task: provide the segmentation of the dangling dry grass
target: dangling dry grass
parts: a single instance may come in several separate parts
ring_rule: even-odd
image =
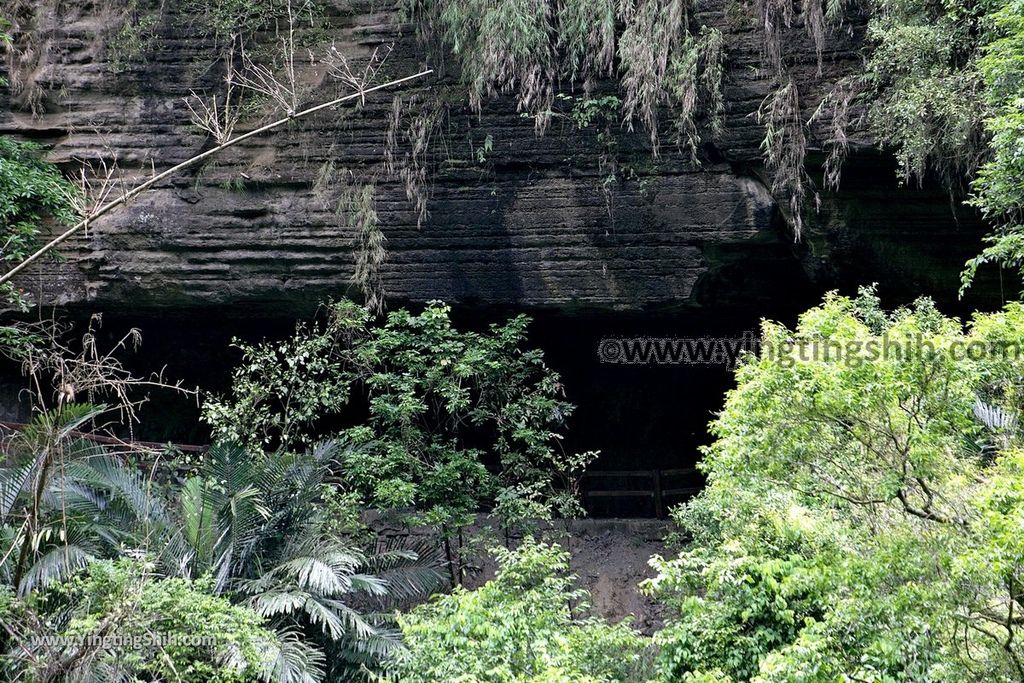
[[[355,267],[351,281],[361,289],[367,309],[378,313],[384,311],[385,297],[381,268],[387,257],[386,239],[379,225],[379,219],[376,209],[376,187],[373,183],[354,188],[344,194],[338,205],[338,212],[344,216],[344,220],[356,229]]]
[[[857,117],[856,122],[852,116],[853,106],[860,93],[858,79],[851,78],[842,80],[825,96],[812,116],[809,122],[824,121],[828,134],[825,144],[827,154],[823,169],[824,184],[827,189],[837,190],[840,184],[842,168],[847,156],[849,148],[848,132],[852,126],[859,124],[861,117]]]
[[[810,182],[804,165],[807,143],[800,111],[800,100],[797,86],[793,79],[787,76],[780,86],[771,92],[762,103],[757,114],[758,122],[764,125],[765,133],[761,146],[767,166],[772,174],[772,192],[788,198],[788,212],[796,240],[800,238],[803,224],[802,211]]]
[[[653,156],[657,157],[665,134],[660,128],[668,112],[673,122],[673,140],[697,161],[703,127],[715,137],[722,133],[724,109],[723,88],[726,47],[722,32],[697,20],[695,0],[413,0],[406,0],[406,11],[427,27],[426,34],[439,36],[458,59],[463,83],[468,86],[470,102],[479,112],[485,98],[498,93],[513,94],[521,111],[534,117],[538,132],[543,132],[550,118],[552,102],[562,83],[580,84],[588,95],[595,80],[619,74],[622,124],[630,131],[638,126],[648,133]],[[801,117],[798,87],[790,76],[784,46],[788,31],[801,24],[815,48],[819,76],[829,29],[843,21],[845,0],[782,0],[755,0],[752,8],[762,33],[762,71],[774,83],[757,116],[765,128],[762,149],[773,191],[783,201],[797,237],[803,228],[802,208],[813,189],[803,163],[810,133]],[[837,185],[847,146],[848,111],[856,95],[850,94],[822,105],[832,109],[826,183],[830,187]]]
[[[561,57],[562,73],[568,76],[569,82],[581,82],[589,93],[592,79],[612,76],[614,72],[614,61],[616,53],[617,0],[576,0],[560,3],[557,10],[557,48]]]
[[[463,84],[468,87],[470,104],[479,112],[486,98],[498,93],[514,95],[520,111],[533,117],[538,133],[543,133],[550,120],[554,98],[560,84],[580,84],[588,94],[595,79],[611,77],[618,70],[623,93],[621,111],[624,124],[630,131],[637,122],[648,133],[655,156],[660,147],[659,112],[668,107],[676,120],[677,136],[693,152],[699,139],[696,122],[700,114],[707,111],[714,134],[721,130],[724,43],[718,30],[696,25],[691,0],[413,0],[406,5],[406,13],[427,25],[423,35],[439,35],[459,61]]]

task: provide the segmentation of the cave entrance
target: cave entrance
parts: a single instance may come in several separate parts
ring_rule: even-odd
[[[567,399],[577,406],[568,426],[563,446],[568,452],[601,451],[582,481],[584,501],[588,514],[595,517],[665,517],[669,509],[695,495],[702,488],[703,478],[697,468],[703,446],[710,442],[708,427],[734,380],[724,345],[749,345],[756,337],[761,316],[749,310],[716,310],[661,315],[604,313],[591,315],[534,314],[529,337],[530,346],[544,348],[548,364],[562,375]]]
[[[610,362],[602,354],[602,342],[609,340],[626,343],[648,340],[750,339],[757,332],[762,315],[791,324],[796,314],[718,307],[666,313],[527,311],[532,318],[526,346],[543,349],[549,366],[561,374],[567,400],[577,406],[568,423],[562,447],[568,452],[600,451],[583,481],[584,504],[593,517],[660,517],[699,491],[704,481],[696,469],[701,457],[700,447],[709,443],[708,424],[722,406],[724,394],[734,383],[727,359],[698,362]],[[234,336],[249,340],[284,338],[292,332],[295,318],[245,318],[212,311],[193,311],[159,317],[106,314],[101,335],[113,339],[135,325],[143,331],[143,345],[130,364],[137,374],[165,369],[167,376],[214,391],[224,391],[240,355],[230,344]],[[196,404],[169,394],[156,393],[144,410],[147,418],[133,438],[162,443],[208,444],[210,430],[200,423]],[[453,322],[461,328],[484,329],[490,323],[503,321],[520,310],[459,306],[452,311]],[[8,385],[16,386],[17,369],[8,368]]]

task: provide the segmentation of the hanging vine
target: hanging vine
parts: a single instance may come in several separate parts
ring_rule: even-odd
[[[385,135],[384,156],[384,169],[387,174],[398,179],[402,183],[406,197],[416,211],[417,229],[421,228],[428,215],[429,185],[429,170],[434,164],[432,160],[432,140],[441,130],[448,115],[448,108],[436,98],[413,94],[405,97],[398,95],[393,99]]]
[[[406,0],[405,13],[425,27],[420,36],[438,36],[459,62],[461,80],[473,108],[479,113],[487,97],[500,93],[514,96],[519,110],[534,119],[536,131],[542,135],[551,120],[556,95],[563,83],[571,87],[579,84],[588,94],[595,80],[618,74],[620,78],[622,119],[629,130],[637,123],[649,133],[653,153],[657,155],[660,146],[659,113],[664,106],[672,110],[679,139],[694,153],[699,142],[697,119],[706,114],[713,134],[721,131],[724,42],[718,30],[697,24],[692,0],[576,0],[558,3],[548,0]]]
[[[352,281],[361,290],[366,307],[371,311],[379,313],[385,309],[385,294],[381,269],[387,257],[386,239],[379,225],[379,219],[376,208],[376,185],[370,182],[345,193],[338,205],[338,211],[356,231],[355,265]]]
[[[378,314],[385,309],[385,294],[381,269],[387,259],[386,238],[382,232],[376,206],[376,182],[372,179],[359,179],[353,171],[336,166],[333,146],[327,153],[328,160],[320,167],[312,187],[312,193],[315,200],[322,207],[333,212],[339,228],[352,231],[354,268],[350,281],[360,292],[367,308]]]
[[[803,227],[803,208],[810,184],[805,167],[807,141],[801,116],[799,92],[796,83],[790,78],[785,84],[771,92],[762,103],[757,113],[758,121],[764,126],[765,134],[761,146],[767,166],[772,170],[771,189],[774,194],[787,198],[788,209],[787,213],[796,239],[800,238]]]
[[[597,79],[618,76],[621,124],[630,131],[637,127],[647,132],[652,156],[658,157],[666,132],[661,130],[667,114],[672,126],[670,138],[698,164],[704,131],[714,139],[723,133],[725,40],[718,28],[700,23],[695,0],[529,0],[405,0],[406,15],[419,23],[421,37],[439,38],[455,57],[471,106],[479,113],[487,97],[500,93],[514,96],[519,110],[534,119],[538,133],[545,132],[562,88],[581,86],[588,97]],[[805,204],[816,192],[805,165],[811,120],[804,120],[799,90],[784,48],[789,32],[800,25],[813,43],[820,77],[827,34],[843,22],[846,0],[755,0],[751,8],[762,37],[760,74],[769,82],[769,92],[756,115],[764,128],[761,149],[773,193],[784,203],[796,239],[801,235]],[[833,115],[827,147],[826,186],[835,187],[848,146],[845,132],[856,89],[826,97],[815,116]]]

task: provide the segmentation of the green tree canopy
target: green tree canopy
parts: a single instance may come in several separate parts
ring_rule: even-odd
[[[240,344],[244,360],[234,374],[230,395],[207,401],[203,414],[219,436],[264,448],[278,444],[287,449],[313,443],[322,433],[333,433],[348,446],[340,455],[342,478],[371,506],[387,510],[412,509],[422,522],[445,525],[466,524],[469,515],[490,504],[509,522],[558,513],[569,517],[580,514],[575,477],[596,454],[567,455],[560,450],[561,432],[574,406],[566,401],[559,376],[545,364],[542,351],[523,348],[529,319],[522,315],[482,332],[458,330],[451,322],[449,307],[434,301],[418,314],[395,310],[378,326],[364,308],[345,300],[332,303],[320,324],[298,326],[293,336],[278,343]]]
[[[762,351],[737,370],[737,384],[712,428],[716,441],[706,451],[707,490],[676,515],[693,542],[675,560],[654,559],[659,575],[646,586],[671,606],[675,614],[658,636],[661,673],[666,680],[767,681],[1016,681],[1022,678],[1021,611],[1024,523],[1023,455],[1017,421],[1024,373],[1024,306],[1013,303],[997,314],[977,314],[966,333],[958,321],[941,316],[927,300],[888,315],[869,291],[854,299],[830,295],[821,306],[804,313],[794,331],[773,323],[764,324]]]

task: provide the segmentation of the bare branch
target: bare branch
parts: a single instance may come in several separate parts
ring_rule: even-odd
[[[63,243],[88,226],[90,222],[124,204],[161,181],[222,152],[227,149],[244,141],[279,128],[293,121],[357,99],[361,100],[369,93],[402,85],[433,73],[433,69],[427,69],[418,73],[371,87],[362,92],[346,95],[311,107],[230,139],[219,145],[174,166],[152,177],[126,192],[120,197],[96,209],[92,214],[53,239],[19,264],[0,277],[0,285],[8,282],[23,270],[56,247]]]

